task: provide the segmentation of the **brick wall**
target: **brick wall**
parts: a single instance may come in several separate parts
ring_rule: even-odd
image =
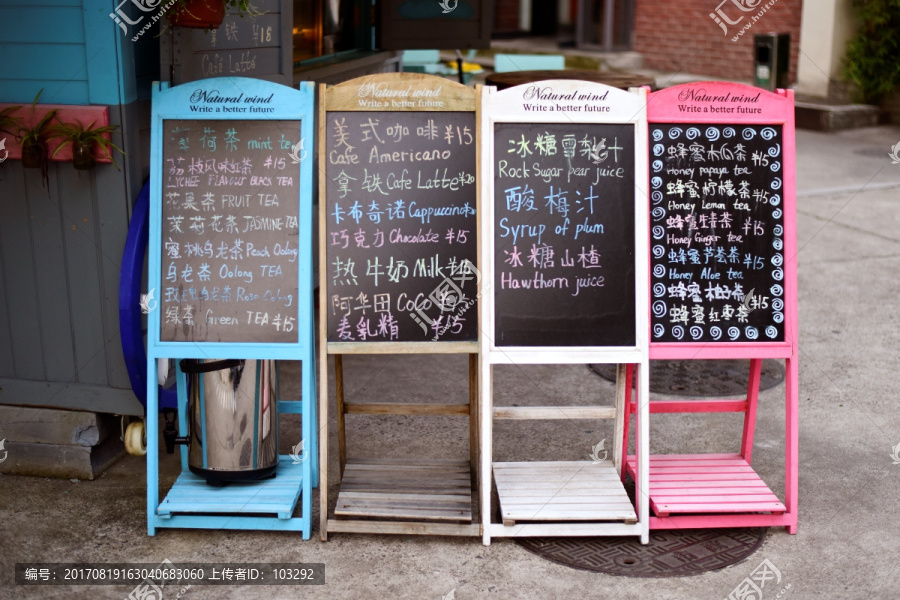
[[[728,0],[720,5],[723,0],[637,0],[634,35],[634,49],[644,55],[644,67],[661,70],[743,80],[753,80],[753,35],[774,32],[791,34],[790,69],[789,82],[795,82],[800,31],[802,0],[776,0],[737,41],[731,41],[771,0]],[[739,24],[727,25],[728,35],[710,16],[718,7],[732,22],[743,16]],[[742,12],[734,3],[756,7],[749,12]]]
[[[519,0],[496,0],[494,3],[494,25],[493,29],[494,33],[507,33],[519,31]]]

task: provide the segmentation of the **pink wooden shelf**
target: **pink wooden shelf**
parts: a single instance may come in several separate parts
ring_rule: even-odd
[[[0,103],[0,110],[10,106],[22,106],[14,115],[25,120],[28,125],[40,120],[50,110],[57,109],[57,116],[53,122],[60,121],[66,123],[80,122],[85,127],[92,123],[94,128],[109,125],[109,111],[107,106],[103,105],[88,106],[49,104],[38,104],[35,108],[34,116],[32,119],[31,104]],[[21,160],[21,145],[12,134],[0,133],[0,139],[6,138],[5,148],[9,152],[8,159]],[[72,144],[68,143],[57,155],[49,160],[59,162],[72,161]],[[47,143],[48,159],[63,140],[57,138]],[[111,163],[110,159],[104,152],[95,152],[95,161],[105,163]],[[108,133],[105,137],[109,138]]]
[[[787,510],[784,505],[740,454],[650,455],[650,506],[656,516],[661,517],[677,514],[700,513],[715,514],[732,513],[768,513],[776,515],[782,514]],[[627,471],[633,476],[636,467],[634,457],[629,455],[627,462]]]

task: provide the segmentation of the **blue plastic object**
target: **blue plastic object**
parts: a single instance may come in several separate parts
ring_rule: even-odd
[[[144,184],[135,204],[128,232],[120,269],[119,304],[120,337],[127,370],[133,393],[147,409],[147,358],[141,314],[141,282],[144,262],[148,246],[149,228],[150,188],[149,181]],[[167,389],[159,387],[159,409],[177,408],[177,393],[174,387]],[[157,301],[150,302],[150,308]]]

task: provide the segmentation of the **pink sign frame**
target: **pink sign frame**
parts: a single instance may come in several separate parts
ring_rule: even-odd
[[[647,107],[649,127],[655,124],[734,125],[779,125],[782,129],[782,163],[784,307],[784,341],[720,342],[654,342],[652,332],[648,331],[650,360],[752,359],[746,399],[741,400],[679,401],[650,402],[650,413],[703,412],[743,412],[745,416],[740,453],[735,455],[651,455],[651,504],[657,516],[650,516],[650,529],[733,527],[785,526],[790,533],[796,533],[798,506],[798,350],[796,208],[796,158],[793,90],[779,90],[774,93],[741,84],[722,82],[697,82],[672,87],[650,94]],[[689,505],[693,514],[680,516],[666,511],[662,488],[677,489],[677,484],[661,484],[654,490],[654,474],[672,466],[672,472],[701,473],[708,469],[709,476],[684,476],[689,480],[705,479],[699,486],[729,485],[734,480],[726,466],[723,473],[714,470],[727,463],[755,474],[750,467],[761,361],[766,358],[785,360],[785,480],[783,509],[765,509],[772,504],[759,503],[757,511],[741,512],[739,502],[728,508],[729,497],[704,495],[714,493],[684,484],[675,494],[696,495],[696,504]],[[626,382],[628,398],[622,452],[627,469],[634,476],[635,461],[627,455],[628,416],[636,409]],[[769,492],[765,499],[777,499]],[[768,487],[756,476],[761,487]],[[648,287],[652,276],[648,272]]]

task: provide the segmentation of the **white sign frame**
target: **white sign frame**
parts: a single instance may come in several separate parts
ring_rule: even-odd
[[[602,84],[573,80],[548,80],[518,86],[499,92],[493,87],[483,88],[480,110],[480,181],[479,232],[481,238],[479,264],[482,274],[480,285],[480,339],[481,445],[480,492],[484,544],[488,545],[492,537],[517,536],[640,536],[642,544],[649,541],[649,503],[646,491],[649,487],[649,378],[647,369],[649,357],[649,202],[647,189],[648,173],[648,128],[646,114],[647,88],[633,88],[627,92]],[[634,133],[634,202],[635,344],[631,346],[539,347],[499,346],[495,344],[495,297],[493,284],[495,268],[494,211],[494,127],[495,123],[547,123],[632,124]],[[493,405],[492,396],[492,367],[496,364],[580,364],[585,363],[629,363],[639,366],[636,381],[639,400],[636,427],[636,452],[639,468],[637,487],[637,523],[611,522],[529,523],[506,525],[491,522]],[[529,414],[510,418],[545,418],[541,408],[528,408]],[[592,407],[583,413],[592,417],[609,414],[609,409]],[[525,103],[545,106],[545,110],[525,110]],[[621,474],[618,456],[614,461]],[[511,410],[504,406],[504,416]],[[577,104],[581,110],[570,110]],[[583,110],[589,104],[593,110]]]

